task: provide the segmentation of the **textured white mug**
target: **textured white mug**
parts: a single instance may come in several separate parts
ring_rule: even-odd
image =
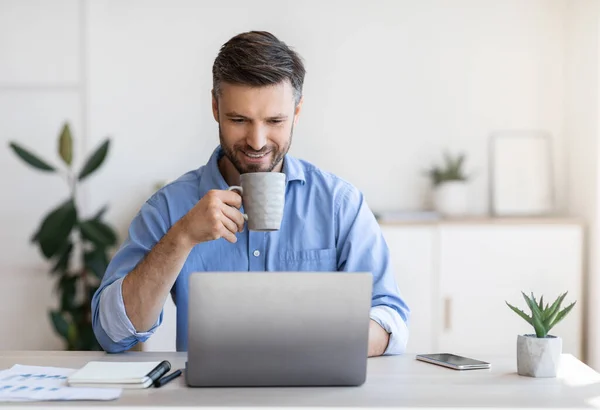
[[[244,217],[247,221],[249,230],[258,231],[272,231],[279,230],[283,214],[285,198],[285,184],[286,178],[284,173],[278,172],[253,172],[240,175],[241,186],[232,186],[227,189],[237,191],[242,197],[245,214]]]

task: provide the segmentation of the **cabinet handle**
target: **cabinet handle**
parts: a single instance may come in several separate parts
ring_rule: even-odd
[[[444,330],[446,331],[450,331],[451,329],[451,298],[447,296],[444,300]]]

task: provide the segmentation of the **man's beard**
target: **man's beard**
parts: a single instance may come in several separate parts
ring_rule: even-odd
[[[274,145],[268,145],[264,147],[260,151],[256,151],[245,143],[238,144],[231,147],[225,144],[222,133],[221,128],[219,123],[219,134],[220,144],[224,154],[234,166],[240,175],[245,173],[260,172],[271,172],[279,164],[290,149],[293,135],[293,124],[290,133],[290,137],[286,146],[281,149]],[[273,159],[266,169],[261,169],[261,165],[257,164],[250,164],[244,165],[237,158],[236,153],[240,153],[244,156],[244,152],[259,155],[262,153],[271,152]]]

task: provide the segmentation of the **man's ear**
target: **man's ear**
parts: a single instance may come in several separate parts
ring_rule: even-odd
[[[293,121],[294,126],[296,125],[299,118],[300,113],[302,109],[303,101],[304,97],[302,96],[299,101],[295,108],[294,115],[294,123]]]
[[[216,122],[219,122],[218,103],[218,100],[217,100],[215,91],[213,90],[211,90],[212,102],[212,106],[213,116]]]

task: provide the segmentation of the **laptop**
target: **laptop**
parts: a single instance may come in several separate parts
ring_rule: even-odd
[[[188,359],[186,366],[186,383],[192,387],[275,386],[358,386],[365,382],[368,351],[368,336],[373,278],[371,273],[325,272],[211,272],[191,274],[189,278]]]

